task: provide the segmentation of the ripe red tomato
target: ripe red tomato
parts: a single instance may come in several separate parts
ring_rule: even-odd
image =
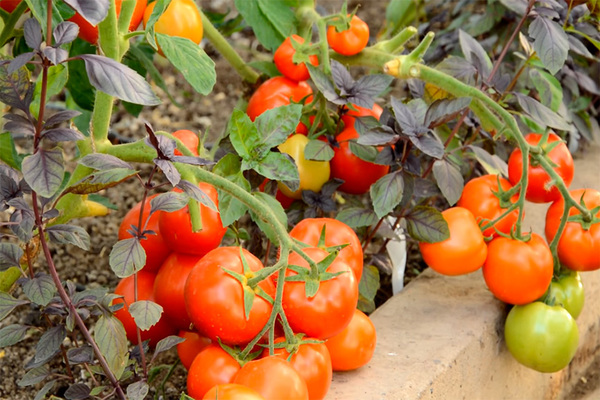
[[[307,97],[306,102],[312,101],[312,90],[306,82],[297,82],[282,76],[278,76],[265,81],[253,94],[249,100],[246,112],[252,121],[265,111],[271,109],[281,106],[291,104],[291,102],[300,102],[303,98]]]
[[[22,0],[0,0],[0,7],[9,13],[12,13],[17,6],[18,6],[21,1]]]
[[[177,253],[172,253],[165,261],[157,274],[154,286],[154,295],[155,301],[163,307],[165,313],[178,329],[189,329],[191,322],[185,307],[184,292],[185,283],[190,272],[196,264],[202,257],[198,255],[189,255]]]
[[[182,143],[194,154],[192,155],[198,156],[199,154],[198,152],[199,140],[198,136],[193,132],[189,130],[177,130],[172,135],[182,141]],[[178,149],[175,149],[174,154],[177,155],[183,155]]]
[[[80,27],[78,36],[82,39],[92,44],[96,44],[98,40],[98,27],[92,25],[78,13],[76,13],[68,20],[75,23]],[[137,0],[137,2],[133,12],[129,27],[130,32],[134,30],[139,26],[147,6],[147,0]],[[115,0],[116,11],[118,17],[120,13],[122,0]]]
[[[532,233],[531,239],[527,242],[501,237],[493,239],[488,246],[488,256],[483,269],[483,275],[487,285],[494,296],[507,303],[517,305],[523,305],[535,301],[545,293],[551,282],[553,274],[553,260],[551,252],[547,244],[539,235]]]
[[[220,247],[210,252],[199,261],[189,274],[184,291],[187,312],[198,331],[215,341],[219,338],[225,344],[241,344],[249,342],[259,333],[268,320],[273,306],[266,300],[257,294],[254,298],[253,305],[247,320],[244,309],[244,289],[241,283],[223,269],[225,269],[244,275],[243,266],[239,247]],[[263,268],[262,262],[245,249],[241,251],[251,271],[257,271]],[[274,298],[275,288],[271,279],[265,279],[258,284],[267,293]],[[245,277],[250,280],[252,274],[246,272]]]
[[[159,228],[163,235],[165,242],[169,248],[178,253],[193,254],[202,256],[218,246],[226,232],[227,228],[223,227],[219,213],[214,211],[203,205],[199,204],[201,212],[202,226],[202,230],[193,233],[189,213],[189,205],[175,212],[163,212],[159,219]],[[218,208],[218,194],[216,189],[210,184],[201,182],[198,185],[201,190],[206,193]]]
[[[574,222],[567,222],[565,228],[559,241],[557,250],[560,261],[566,267],[572,270],[581,271],[590,271],[600,269],[600,223],[593,223],[588,229],[584,229],[581,224]],[[545,232],[547,240],[551,242],[554,238],[558,229],[564,209],[564,199],[560,198],[551,205],[548,210],[546,216],[546,221]],[[575,198],[578,202],[582,199],[587,208],[591,210],[600,206],[600,192],[593,189],[578,189],[570,192],[573,198]],[[569,216],[579,215],[581,213],[573,206],[569,211]],[[595,214],[596,218],[600,218],[600,211]]]
[[[299,240],[311,246],[317,247],[323,229],[325,226],[325,237],[324,246],[328,247],[346,244],[350,244],[339,252],[337,259],[343,261],[350,267],[359,283],[362,276],[363,266],[363,252],[360,240],[352,228],[340,221],[329,218],[307,218],[299,222],[290,232],[290,236]]]
[[[372,359],[376,344],[376,331],[371,319],[357,308],[349,325],[341,332],[335,336],[327,340],[325,344],[328,349],[331,356],[333,369],[335,371],[346,371],[359,368],[368,363]]]
[[[145,229],[154,231],[156,235],[147,234],[145,239],[140,242],[146,253],[146,263],[144,267],[144,271],[151,272],[156,272],[171,252],[170,248],[167,245],[159,227],[159,219],[162,212],[158,211],[151,216]],[[118,233],[118,239],[121,240],[133,237],[128,231],[132,225],[138,226],[139,222],[139,216],[141,208],[141,202],[139,202],[127,213],[121,222]],[[150,212],[151,207],[150,200],[158,195],[157,194],[147,197],[144,207],[144,212],[142,216],[142,229]]]
[[[368,43],[369,37],[369,28],[367,24],[356,15],[352,17],[350,24],[350,28],[344,31],[338,32],[334,26],[329,26],[327,32],[327,40],[331,48],[338,53],[343,55],[350,56],[357,54],[363,50]]]
[[[234,379],[234,383],[245,385],[257,391],[267,400],[309,400],[307,385],[293,367],[287,362],[278,357],[270,356],[260,359],[251,361],[245,364],[236,375]]]
[[[482,266],[486,259],[488,253],[485,241],[474,216],[469,210],[461,207],[454,207],[441,212],[448,225],[450,233],[450,237],[442,242],[432,243],[421,242],[419,245],[423,258],[427,265],[439,273],[446,275],[458,275],[467,274],[477,270]]]
[[[286,281],[283,290],[282,306],[292,329],[296,332],[304,332],[307,336],[322,339],[327,339],[341,332],[350,322],[358,301],[358,282],[347,263],[340,259],[336,259],[325,271],[331,273],[344,272],[334,278],[320,282],[318,292],[312,297],[307,299],[305,289],[305,282]],[[318,262],[325,258],[328,254],[325,250],[307,247],[303,250],[313,261]],[[310,269],[308,262],[296,253],[290,253],[288,264]],[[286,276],[298,275],[293,270],[287,269]]]
[[[168,7],[155,23],[154,28],[155,32],[171,36],[187,38],[198,45],[203,37],[203,25],[201,15],[199,9],[194,0],[172,0]],[[143,20],[145,28],[156,4],[155,1],[147,7],[143,15]],[[159,48],[159,53],[162,53]]]
[[[113,314],[122,322],[125,329],[128,340],[134,344],[138,344],[137,335],[137,331],[135,322],[128,310],[130,305],[134,302],[134,275],[121,280],[115,289],[114,293],[124,297],[113,300],[113,304],[117,304],[125,302],[125,306]],[[141,341],[149,340],[150,346],[155,346],[160,340],[177,332],[176,328],[163,312],[159,321],[149,329],[141,332]],[[156,275],[142,270],[138,272],[138,301],[145,300],[154,301],[153,292],[153,288]]]
[[[296,371],[307,384],[310,400],[320,400],[325,398],[331,384],[332,376],[332,367],[331,358],[328,350],[324,343],[303,343],[289,348],[275,348],[274,355],[288,361]],[[262,357],[267,357],[270,351],[266,348],[262,352]],[[285,338],[282,337],[275,340],[275,344],[285,342]],[[305,337],[302,340],[319,340]],[[290,354],[287,350],[291,351],[291,359]]]
[[[498,181],[504,191],[510,190],[511,186],[507,179],[490,174],[475,178],[469,181],[464,188],[461,197],[457,203],[457,206],[465,208],[472,212],[476,218],[478,223],[485,224],[501,216],[507,209],[500,206],[500,199],[493,194],[499,190]],[[509,235],[518,218],[518,209],[515,209],[499,221],[493,226],[485,230],[482,234],[486,237],[493,236],[498,236],[494,228],[501,232]],[[518,193],[511,198],[512,204],[518,200]]]
[[[368,192],[372,184],[389,172],[390,167],[387,165],[381,165],[369,162],[361,159],[353,153],[350,148],[350,141],[359,137],[358,133],[355,129],[353,124],[354,120],[352,117],[347,117],[353,119],[336,138],[339,144],[339,148],[334,148],[334,156],[330,161],[332,177],[344,180],[344,183],[337,189],[341,191],[352,194],[363,194]]]
[[[560,199],[560,193],[555,186],[548,187],[551,180],[550,176],[543,170],[541,166],[531,166],[531,156],[528,172],[528,185],[526,195],[527,200],[537,203],[544,203]],[[567,188],[572,181],[574,174],[574,165],[572,157],[565,143],[562,142],[551,150],[547,155],[556,166],[554,169],[562,178]],[[516,185],[521,179],[523,167],[521,150],[517,147],[511,154],[508,161],[508,166],[509,180],[512,185]],[[537,145],[541,139],[543,135],[536,133],[531,133],[525,136],[526,141],[532,145]],[[542,146],[542,152],[550,144],[561,140],[560,136],[550,132],[546,145]]]
[[[203,400],[264,400],[264,397],[262,396],[255,390],[243,385],[232,383],[224,384],[217,385],[212,388],[204,395]]]
[[[198,334],[197,332],[181,330],[178,335],[180,337],[185,339],[184,342],[177,344],[177,353],[182,364],[188,371],[192,363],[195,358],[200,352],[211,344],[211,340]]]
[[[228,353],[217,343],[212,343],[201,351],[194,359],[189,369],[187,379],[187,387],[188,395],[196,399],[200,399],[214,386],[219,384],[232,383],[235,376],[241,368],[237,360]]]
[[[274,53],[274,62],[279,71],[286,77],[295,81],[304,81],[310,78],[310,74],[304,62],[299,64],[293,62],[293,58],[296,51],[293,46],[292,39],[296,42],[300,44],[304,43],[304,38],[294,34],[286,38]],[[311,65],[318,66],[318,57],[315,55],[310,55],[309,57]]]

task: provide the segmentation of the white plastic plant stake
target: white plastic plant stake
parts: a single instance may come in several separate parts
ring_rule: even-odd
[[[406,237],[404,233],[404,229],[400,227],[397,227],[394,233],[398,236],[387,243],[386,248],[392,263],[392,290],[394,295],[400,292],[404,286],[404,277],[407,258],[406,243]],[[385,221],[390,225],[390,230],[395,222],[393,218],[389,218]]]

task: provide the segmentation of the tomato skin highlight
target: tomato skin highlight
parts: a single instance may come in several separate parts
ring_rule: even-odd
[[[544,203],[554,201],[560,199],[560,193],[554,184],[549,190],[545,187],[551,180],[550,176],[545,172],[541,166],[533,166],[530,164],[528,170],[528,185],[526,193],[526,199],[535,203]],[[567,187],[571,184],[574,174],[574,166],[573,159],[566,145],[558,135],[550,132],[547,142],[548,144],[559,141],[562,142],[551,150],[548,155],[553,163],[557,165],[554,169],[561,177]],[[523,167],[521,150],[517,147],[511,154],[508,161],[508,166],[509,180],[512,185],[516,185],[521,179]],[[532,145],[537,145],[543,136],[542,134],[534,133],[525,134],[525,140]]]
[[[125,302],[125,306],[114,313],[115,317],[122,322],[125,329],[128,340],[133,344],[138,344],[137,331],[135,322],[128,309],[130,305],[134,302],[134,275],[121,280],[115,289],[114,293],[124,297],[113,300],[113,304],[117,304]],[[159,321],[147,330],[141,330],[141,341],[149,340],[150,347],[155,346],[160,340],[177,332],[175,326],[163,312]],[[153,289],[156,275],[142,270],[138,272],[138,301],[145,300],[154,301]]]
[[[530,303],[540,298],[547,290],[551,282],[553,274],[553,260],[551,252],[548,246],[541,236],[532,232],[530,240],[526,242],[502,237],[495,238],[488,245],[488,256],[483,269],[483,274],[486,284],[495,297],[509,304],[522,305]]]
[[[232,383],[224,384],[217,385],[210,389],[201,400],[264,400],[264,398],[255,390],[243,385]]]
[[[0,0],[0,8],[1,8],[9,13],[12,13],[17,6],[19,5],[22,0]]]
[[[307,385],[293,367],[287,362],[278,357],[270,356],[261,359],[250,361],[244,365],[236,375],[234,379],[234,383],[245,385],[257,391],[267,400],[309,400]]]
[[[557,250],[560,261],[566,267],[575,271],[591,271],[600,269],[600,223],[593,224],[586,230],[578,222],[567,222],[564,230],[559,241]],[[562,197],[551,205],[547,211],[546,218],[545,232],[547,240],[551,242],[554,238],[558,230],[564,209],[564,200]],[[593,189],[578,189],[570,192],[573,198],[579,202],[581,198],[589,210],[600,206],[600,192]],[[579,215],[581,213],[573,206],[569,211],[569,216]],[[600,219],[600,211],[598,211],[595,216]]]
[[[350,27],[348,30],[337,32],[335,26],[329,26],[327,30],[327,40],[331,48],[338,53],[343,55],[350,56],[357,54],[363,50],[368,43],[369,37],[369,26],[361,19],[356,15],[351,18]]]
[[[536,302],[525,305],[513,307],[509,313],[505,325],[505,338],[508,349],[515,359],[525,366],[540,372],[550,373],[558,371],[566,367],[574,357],[579,341],[579,334],[576,322],[566,310],[559,306],[550,306],[540,302]]]
[[[331,356],[333,369],[335,371],[347,371],[359,368],[367,364],[371,359],[374,353],[376,345],[376,330],[370,318],[357,308],[349,325],[341,332],[335,336],[328,339],[325,344],[328,349]]]
[[[274,62],[278,70],[286,77],[297,82],[309,80],[310,76],[307,66],[303,63],[297,64],[293,62],[293,57],[296,51],[292,44],[292,39],[300,44],[304,43],[304,38],[294,34],[286,38],[274,53]],[[310,55],[309,58],[311,64],[318,67],[318,59],[316,55]]]
[[[163,212],[159,219],[159,228],[168,247],[175,252],[186,254],[204,255],[218,246],[226,232],[227,228],[223,227],[219,213],[214,211],[203,205],[198,204],[201,210],[202,230],[193,233],[189,212],[189,206],[173,212]],[[208,183],[200,182],[197,186],[210,197],[214,204],[218,207],[218,194],[216,189]],[[173,190],[180,191],[178,188]]]
[[[252,308],[247,321],[244,310],[243,289],[239,281],[224,271],[226,269],[243,275],[243,267],[239,247],[219,247],[205,255],[195,266],[190,273],[186,282],[184,292],[186,308],[192,322],[199,332],[214,341],[218,338],[224,343],[230,345],[243,344],[248,342],[256,336],[268,321],[272,308],[270,303],[257,294],[254,299]],[[263,268],[262,262],[244,248],[242,252],[251,270],[257,271]],[[275,289],[274,285],[270,279],[265,279],[258,284],[269,296],[274,297]]]
[[[484,263],[488,254],[488,250],[482,234],[475,218],[469,210],[461,207],[452,207],[442,212],[442,216],[447,221],[450,233],[450,237],[442,242],[434,243],[430,243],[420,242],[419,245],[423,258],[427,265],[437,272],[446,275],[458,275],[467,274],[475,271],[481,267]]]
[[[457,206],[465,208],[472,212],[476,218],[478,223],[485,224],[501,216],[507,210],[500,207],[500,199],[492,193],[499,191],[498,178],[503,191],[508,191],[511,187],[509,181],[496,175],[485,175],[471,180],[465,185],[461,197],[457,203]],[[493,236],[495,237],[499,236],[494,228],[503,233],[510,234],[511,230],[517,221],[519,209],[515,209],[499,221],[493,226],[482,232],[485,237]],[[518,193],[511,198],[511,202],[514,203],[518,200]],[[482,222],[482,219],[487,221]]]
[[[317,246],[319,242],[321,232],[325,226],[325,239],[324,243],[326,247],[349,244],[339,252],[337,259],[345,262],[352,270],[358,283],[362,276],[364,260],[362,246],[360,240],[352,228],[340,221],[329,218],[305,218],[298,223],[290,232],[290,236],[299,240],[311,246]]]
[[[281,106],[291,104],[292,101],[297,103],[307,96],[306,103],[312,101],[312,89],[305,81],[297,82],[282,76],[271,78],[260,85],[258,89],[253,94],[249,100],[246,112],[252,121],[253,121],[261,114],[267,110]]]
[[[210,339],[204,337],[193,331],[181,330],[178,335],[180,337],[186,339],[184,342],[177,344],[177,354],[183,366],[188,370],[189,370],[192,363],[195,358],[201,351],[212,343]]]
[[[194,359],[189,369],[187,379],[187,394],[195,399],[200,399],[214,386],[220,384],[232,383],[235,376],[241,368],[238,362],[229,354],[216,343],[212,343],[201,351]]]
[[[150,234],[146,235],[146,239],[141,240],[140,242],[146,253],[146,263],[143,269],[144,271],[156,273],[162,264],[171,253],[171,249],[167,245],[161,232],[159,226],[159,221],[162,211],[158,211],[153,213],[148,222],[146,229],[154,231],[155,235]],[[139,222],[139,216],[141,208],[141,202],[139,202],[127,213],[121,222],[118,233],[118,239],[121,240],[133,237],[127,230],[132,229],[130,225],[138,226]],[[142,228],[145,223],[151,209],[151,200],[159,194],[148,196],[144,205],[144,212],[142,216]]]

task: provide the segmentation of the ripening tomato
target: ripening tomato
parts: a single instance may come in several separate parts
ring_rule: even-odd
[[[185,341],[177,344],[177,350],[178,356],[183,366],[188,370],[189,370],[192,363],[196,356],[204,349],[209,346],[212,342],[210,339],[202,336],[197,332],[185,330],[181,330],[178,335],[180,337],[185,339]]]
[[[115,289],[114,293],[124,297],[113,300],[113,304],[125,303],[125,306],[114,313],[115,317],[121,321],[125,329],[128,340],[134,344],[138,344],[136,324],[129,311],[129,307],[135,301],[134,290],[134,275],[121,280]],[[149,340],[150,346],[155,346],[160,340],[177,332],[176,328],[166,315],[163,313],[158,322],[147,330],[141,330],[141,341]],[[138,272],[138,283],[137,287],[138,297],[138,301],[145,300],[154,301],[153,290],[156,275],[142,270]]]
[[[291,346],[289,345],[284,348],[275,348],[274,355],[288,361],[307,384],[310,400],[320,400],[325,398],[331,384],[332,376],[332,367],[331,358],[328,350],[324,343],[301,343]],[[265,348],[261,356],[266,358],[269,354],[269,349]],[[275,340],[275,344],[285,342],[285,338],[281,337]],[[311,340],[318,341],[318,339],[312,339],[304,336],[301,340]]]
[[[154,286],[154,295],[155,301],[163,307],[165,313],[176,326],[179,329],[189,329],[191,322],[185,307],[184,292],[185,283],[190,272],[196,264],[202,257],[198,255],[189,255],[177,253],[172,253],[165,261],[159,270],[157,274]]]
[[[256,391],[246,386],[234,383],[230,383],[224,384],[217,385],[210,389],[201,400],[266,400]]]
[[[9,13],[12,13],[22,0],[0,0],[0,8],[1,8]]]
[[[310,78],[309,72],[304,62],[298,64],[293,61],[293,58],[296,51],[292,43],[292,39],[296,43],[302,45],[305,40],[301,37],[295,34],[286,38],[274,53],[274,62],[278,70],[286,77],[295,81],[304,81]],[[318,57],[315,55],[310,55],[309,58],[311,65],[318,66]]]
[[[335,259],[331,265],[327,268],[326,272],[331,273],[343,272],[333,278],[319,282],[319,290],[313,297],[307,298],[305,289],[306,281],[286,281],[283,290],[282,306],[291,327],[294,331],[306,333],[307,336],[322,339],[330,338],[343,330],[351,320],[358,301],[358,282],[347,263],[340,259]],[[318,248],[307,247],[303,250],[314,262],[319,262],[329,255],[326,251]],[[290,253],[288,264],[310,269],[308,262],[296,253]],[[296,272],[288,268],[285,276],[295,276]]]
[[[302,198],[302,190],[310,190],[315,192],[319,192],[324,184],[329,180],[330,174],[330,165],[328,161],[321,161],[307,160],[304,155],[305,149],[310,140],[306,136],[299,134],[295,134],[288,138],[285,142],[278,146],[280,152],[290,155],[294,160],[298,170],[300,183],[299,184],[299,189],[293,192],[282,182],[278,182],[278,188],[284,195],[290,198],[297,199]]]
[[[203,25],[200,12],[194,0],[172,0],[167,8],[155,23],[154,28],[156,33],[164,34],[170,36],[187,38],[198,45],[203,37]],[[146,26],[156,4],[156,1],[147,7],[143,17],[144,28]],[[161,50],[159,48],[159,53],[163,55]]]
[[[600,223],[591,224],[585,228],[579,223],[574,221],[567,222],[559,241],[557,250],[560,261],[566,267],[572,270],[581,271],[590,271],[600,269]],[[551,242],[554,238],[558,230],[564,209],[564,200],[562,197],[551,205],[547,211],[546,218],[545,232],[547,240]],[[600,192],[593,189],[579,189],[570,192],[572,197],[580,203],[581,199],[590,211],[600,205]],[[569,211],[569,217],[573,216],[580,215],[580,211],[573,207]],[[600,218],[600,210],[595,213],[595,218]]]
[[[550,176],[545,172],[541,166],[535,166],[531,165],[531,156],[528,172],[528,182],[526,196],[527,200],[536,203],[545,203],[560,199],[560,193],[557,188],[553,185],[549,187],[551,180]],[[547,146],[555,142],[562,142],[548,152],[547,155],[556,166],[554,169],[561,177],[564,181],[565,185],[568,187],[572,181],[574,174],[574,166],[573,159],[566,145],[557,134],[550,133],[546,144],[540,147],[544,153]],[[521,179],[523,170],[522,153],[520,149],[516,148],[511,154],[508,161],[508,166],[509,180],[512,185],[516,185]],[[543,135],[538,133],[530,133],[524,137],[530,145],[537,145],[540,141]]]
[[[574,271],[569,271],[568,273],[564,274],[557,278],[553,278],[550,286],[549,295],[550,299],[553,299],[555,305],[559,305],[566,309],[569,313],[575,319],[579,316],[583,308],[585,300],[583,285],[579,273]]]
[[[181,141],[193,154],[193,155],[198,156],[199,154],[198,152],[199,140],[198,136],[193,132],[189,130],[177,130],[172,135]],[[177,155],[183,155],[178,149],[175,149],[174,154]]]
[[[420,242],[419,245],[423,258],[427,265],[439,273],[446,275],[458,275],[467,274],[477,270],[484,264],[488,253],[486,243],[475,218],[469,210],[461,207],[453,207],[442,212],[442,215],[448,224],[450,234],[449,238],[443,241],[435,243],[430,243]]]
[[[199,203],[202,223],[202,229],[197,232],[193,232],[189,212],[189,206],[173,212],[163,212],[159,219],[159,228],[168,247],[176,252],[186,254],[193,254],[202,256],[218,246],[226,232],[227,228],[223,227],[219,213]],[[211,184],[200,182],[198,186],[213,202],[218,208],[218,194],[216,189]]]
[[[373,356],[376,344],[376,332],[375,327],[369,317],[356,308],[353,318],[347,327],[341,332],[333,337],[328,339],[325,344],[328,349],[331,356],[333,369],[335,371],[346,371],[359,368],[367,364]]]
[[[349,30],[338,32],[334,26],[329,26],[327,32],[327,40],[331,48],[338,53],[343,55],[350,56],[357,54],[365,48],[369,40],[369,26],[361,19],[355,15],[351,18]]]
[[[225,344],[241,344],[246,343],[253,339],[267,323],[272,309],[271,303],[259,295],[255,294],[248,319],[245,314],[244,290],[257,290],[242,284],[225,270],[244,275],[246,279],[251,279],[253,272],[244,272],[242,260],[243,255],[250,270],[255,272],[263,268],[262,262],[248,251],[237,247],[219,247],[210,252],[199,261],[189,274],[184,290],[186,309],[193,323],[198,331],[215,341],[219,338]],[[257,284],[269,295],[274,297],[275,289],[274,285],[270,279],[266,279]]]
[[[293,367],[287,362],[278,357],[270,356],[256,360],[250,361],[244,365],[236,375],[233,382],[247,386],[257,391],[267,400],[309,400],[307,385]]]
[[[141,240],[140,242],[146,253],[146,263],[144,267],[144,271],[151,272],[157,272],[161,265],[171,252],[164,239],[159,227],[159,219],[162,212],[157,210],[150,218],[146,226],[146,230],[151,230],[156,233],[146,235],[146,239]],[[128,231],[132,229],[132,225],[139,226],[139,218],[141,207],[141,202],[139,202],[127,213],[121,222],[118,233],[118,239],[121,240],[133,237]],[[147,198],[144,204],[144,211],[142,217],[142,228],[145,224],[151,209],[151,200],[159,194],[155,194]]]
[[[508,191],[511,187],[510,183],[505,179],[496,175],[489,174],[470,180],[464,187],[461,197],[457,203],[457,206],[465,208],[472,212],[479,223],[484,225],[500,217],[506,211],[506,207],[501,207],[500,200],[494,193],[499,191],[498,181],[503,191]],[[501,232],[509,235],[518,218],[519,209],[515,209],[491,227],[483,231],[484,237],[494,236],[498,236],[495,229]],[[518,201],[518,193],[511,198],[511,203]]]
[[[540,298],[547,290],[551,282],[553,274],[553,260],[551,252],[547,244],[539,235],[532,233],[528,242],[502,237],[495,238],[488,245],[488,256],[483,268],[483,275],[489,289],[495,297],[509,304],[522,305],[532,302]]]
[[[507,347],[514,358],[522,364],[537,371],[548,373],[559,371],[567,366],[575,355],[579,341],[579,334],[576,322],[566,310],[559,306],[552,306],[539,302],[535,302],[521,306],[514,306],[509,313],[505,325],[505,339]]]
[[[314,247],[318,247],[322,231],[325,229],[325,238],[323,248],[345,244],[349,244],[339,252],[337,259],[345,262],[352,270],[356,278],[356,282],[360,282],[363,270],[363,252],[360,240],[352,228],[340,221],[329,218],[307,218],[300,221],[290,232],[290,236],[302,242]]]
[[[216,343],[212,343],[199,352],[193,361],[189,369],[187,379],[187,387],[188,395],[196,399],[200,399],[214,386],[220,384],[232,383],[235,376],[241,367],[238,361]]]
[[[312,100],[312,89],[305,81],[297,82],[282,76],[278,76],[270,79],[261,84],[257,90],[253,94],[249,100],[246,112],[252,121],[253,121],[261,114],[267,110],[281,106],[291,104],[292,101],[298,103],[305,98],[307,103]]]
[[[75,23],[79,26],[79,37],[84,40],[92,44],[97,44],[99,35],[98,32],[98,27],[92,25],[77,12],[68,20]],[[129,31],[133,31],[139,26],[147,6],[147,0],[137,0],[131,19],[129,27]],[[118,17],[120,13],[122,0],[115,0],[116,11]]]

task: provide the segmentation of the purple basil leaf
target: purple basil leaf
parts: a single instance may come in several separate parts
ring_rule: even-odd
[[[450,235],[447,223],[440,212],[433,207],[425,206],[416,206],[406,215],[404,217],[407,223],[407,230],[410,236],[417,241],[431,243],[440,242],[447,239]]]
[[[146,262],[146,254],[144,249],[141,245],[139,239],[135,237],[118,241],[113,247],[109,256],[109,263],[114,273],[120,278],[125,278],[142,269]]]
[[[60,214],[59,210],[58,210],[54,208],[47,211],[46,211],[42,214],[42,218],[47,220],[55,218],[59,216]]]
[[[443,144],[437,135],[433,131],[429,131],[423,134],[414,136],[409,136],[410,141],[420,150],[424,153],[428,155],[437,159],[441,159],[443,157],[445,149]]]
[[[428,109],[425,115],[425,120],[424,125],[430,128],[440,125],[455,118],[457,114],[469,106],[472,98],[462,97],[461,98],[436,100]]]
[[[18,238],[24,242],[28,242],[32,238],[33,234],[33,230],[35,223],[32,211],[28,210],[17,210],[11,214],[10,218],[10,222],[14,222],[15,224],[8,226],[11,230]]]
[[[158,154],[158,158],[162,160],[171,160],[174,156],[174,151],[176,147],[176,141],[165,136],[159,135],[157,136],[149,136],[145,139],[145,143],[149,146],[156,149]]]
[[[25,339],[27,331],[31,328],[26,325],[12,324],[0,329],[0,348],[11,346]]]
[[[374,103],[374,98],[386,89],[387,89],[394,78],[390,75],[376,74],[362,76],[356,83],[352,91],[353,97],[358,99],[358,101],[353,100],[352,103],[359,106],[371,109]]]
[[[88,399],[90,394],[91,390],[88,386],[82,383],[77,383],[70,386],[64,393],[65,399],[70,400],[83,400]]]
[[[175,335],[171,335],[159,341],[156,346],[155,351],[153,355],[152,360],[159,354],[169,350],[185,340],[184,338]]]
[[[477,68],[482,76],[487,79],[492,69],[492,62],[484,49],[480,43],[467,33],[459,29],[459,40],[462,51],[467,61]]]
[[[176,186],[180,183],[181,175],[172,162],[168,160],[154,159],[155,165],[159,167],[162,171],[171,184],[171,185]]]
[[[339,96],[334,87],[328,76],[318,68],[308,64],[307,65],[312,81],[316,85],[318,90],[322,93],[327,100],[332,101],[339,99]]]
[[[67,351],[67,357],[70,363],[74,364],[89,363],[93,362],[94,358],[94,355],[92,347],[88,345],[76,348],[72,348]]]
[[[370,226],[376,224],[378,221],[377,215],[371,210],[366,208],[354,207],[350,207],[352,208],[347,208],[341,211],[337,214],[336,219],[344,223],[352,228],[357,228],[365,226]]]
[[[171,212],[179,210],[184,207],[188,204],[188,197],[186,194],[177,192],[168,192],[159,195],[151,199],[150,203],[151,207],[150,214],[152,214],[157,211],[162,211]]]
[[[373,130],[360,135],[360,136],[357,140],[357,144],[368,146],[377,146],[396,143],[399,137],[398,135],[391,135],[385,132]]]
[[[187,156],[173,156],[172,161],[191,165],[196,165],[200,166],[211,165],[215,164],[215,162],[210,160],[199,157]]]
[[[42,42],[42,36],[41,27],[36,18],[30,18],[25,21],[23,29],[24,29],[24,35],[27,46],[34,50],[39,50],[40,46]]]
[[[49,46],[44,48],[42,52],[45,57],[48,58],[53,65],[57,65],[61,63],[67,59],[68,55],[67,51],[59,47],[53,47]]]
[[[57,25],[53,32],[54,42],[55,40],[54,46],[59,46],[63,44],[69,43],[75,40],[79,32],[79,26],[72,22],[67,21],[63,21]]]
[[[73,129],[65,128],[51,128],[53,129],[46,130],[42,132],[43,138],[54,142],[73,141],[84,140],[85,136],[79,132]]]
[[[401,202],[404,188],[404,181],[402,171],[399,170],[385,175],[376,181],[370,188],[370,194],[374,210],[378,217],[382,218],[394,210],[394,208]]]
[[[40,195],[47,198],[52,197],[61,186],[64,174],[63,157],[61,151],[57,149],[49,150],[39,149],[37,153],[24,158],[22,164],[22,170],[25,180],[33,190],[34,190]]]
[[[28,299],[34,303],[46,307],[54,297],[57,290],[53,280],[49,274],[42,273],[37,275],[32,279],[27,279],[22,285],[23,290]]]
[[[524,112],[537,123],[543,126],[547,126],[561,130],[570,130],[571,126],[560,116],[556,113],[536,100],[530,97],[517,92],[512,92],[516,97],[519,104],[523,109]]]
[[[29,76],[29,71],[23,67],[12,73],[8,73],[7,69],[8,69],[9,62],[0,65],[0,102],[15,108],[28,112],[33,96],[34,84],[33,86]]]
[[[86,20],[92,25],[95,26],[103,20],[107,16],[110,3],[110,0],[64,0],[65,3],[69,5],[74,9]]]
[[[188,196],[197,201],[203,205],[216,212],[219,212],[216,206],[210,197],[196,185],[186,180],[181,180],[176,186],[185,192]]]
[[[118,98],[132,103],[144,105],[157,105],[161,103],[145,79],[132,69],[107,57],[91,54],[83,54],[76,57],[84,60],[90,82],[96,89]]]
[[[11,267],[16,267],[20,266],[20,260],[23,255],[23,251],[18,245],[11,243],[4,242],[0,242],[0,271],[3,271]]]
[[[477,71],[471,63],[464,59],[459,57],[453,56],[449,56],[437,65],[436,68],[440,71],[444,72],[465,83],[472,85],[475,83],[475,75]]]
[[[353,93],[352,92],[355,84],[354,80],[347,69],[340,63],[334,60],[331,60],[331,72],[333,80],[337,88],[340,89],[342,96]]]
[[[391,103],[392,107],[396,120],[400,126],[402,133],[408,136],[414,136],[418,132],[420,127],[415,117],[407,105],[403,103],[399,100],[393,97],[392,96]]]
[[[445,160],[436,160],[433,165],[433,173],[436,180],[437,184],[448,203],[452,206],[460,199],[464,185],[464,179],[459,169],[452,163]]]
[[[20,118],[12,118],[4,124],[4,130],[8,131],[13,137],[16,135],[22,135],[26,137],[30,136],[34,136],[35,132],[35,128],[32,124],[27,118],[18,115],[12,114],[8,115],[14,115]]]
[[[51,328],[44,333],[37,344],[34,359],[35,364],[44,364],[60,352],[60,346],[65,338],[66,336],[66,328],[62,325],[58,325]]]
[[[43,381],[46,377],[50,376],[50,368],[46,365],[41,365],[36,367],[35,367],[27,372],[23,376],[17,383],[20,387],[25,387],[35,385]]]
[[[33,52],[28,52],[19,55],[9,62],[7,69],[7,73],[11,74],[18,70],[20,68],[24,66],[34,57],[35,53]]]
[[[562,68],[568,56],[569,44],[567,36],[561,25],[551,19],[539,16],[532,21],[529,27],[528,33],[534,40],[533,47],[540,59],[543,65],[554,75]]]
[[[576,37],[572,35],[568,35],[569,48],[573,52],[587,58],[594,61],[595,57],[580,40]]]
[[[79,163],[88,167],[99,170],[105,170],[117,168],[123,168],[133,170],[133,167],[129,163],[125,162],[114,156],[106,154],[99,153],[95,153],[84,156],[80,161],[79,159]]]
[[[65,111],[60,111],[54,114],[50,117],[44,122],[44,129],[50,128],[60,123],[70,120],[75,117],[80,116],[81,112],[73,110],[63,110]]]
[[[72,244],[84,250],[89,250],[90,244],[90,237],[86,230],[79,226],[74,225],[58,224],[47,228],[46,231],[48,234],[51,241],[55,243],[64,244]]]
[[[305,159],[309,160],[322,161],[328,161],[332,159],[334,155],[334,151],[331,147],[329,143],[324,141],[315,139],[311,139],[307,144],[304,151],[304,155]]]

